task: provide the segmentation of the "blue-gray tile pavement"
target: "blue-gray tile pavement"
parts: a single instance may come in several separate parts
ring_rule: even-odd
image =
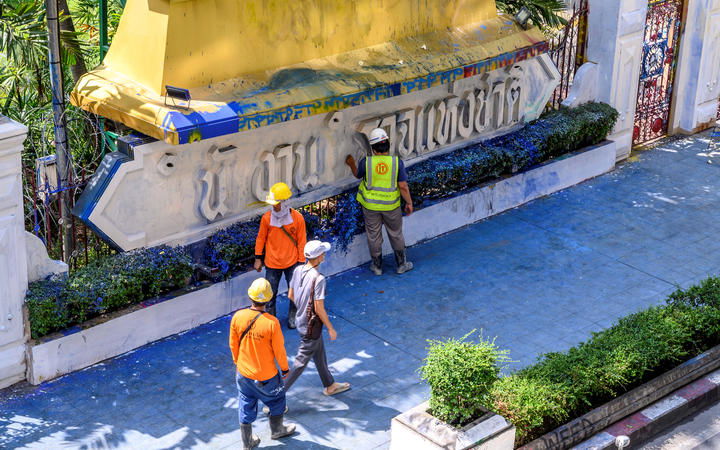
[[[668,141],[653,150],[637,154],[609,174],[413,247],[408,251],[417,268],[401,277],[394,274],[388,258],[388,274],[375,278],[364,266],[330,278],[327,303],[340,337],[326,346],[335,378],[353,383],[353,390],[335,397],[323,397],[319,379],[311,366],[290,392],[288,421],[298,424],[299,434],[283,441],[270,441],[267,419],[259,418],[255,428],[262,439],[261,447],[370,449],[388,447],[390,418],[428,398],[429,390],[417,374],[429,339],[461,336],[476,329],[510,351],[512,362],[506,373],[531,363],[542,353],[565,350],[610,325],[621,316],[661,302],[677,285],[686,286],[720,270],[720,241],[717,237],[720,220],[720,157],[708,154],[709,133]],[[240,448],[234,371],[227,347],[228,316],[37,387],[21,384],[0,392],[0,448]],[[288,354],[293,355],[299,343],[296,332],[286,332]]]

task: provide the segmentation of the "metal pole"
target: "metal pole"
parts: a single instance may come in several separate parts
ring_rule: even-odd
[[[100,56],[101,64],[106,54],[109,47],[108,44],[108,36],[107,17],[108,13],[107,6],[107,0],[99,0],[99,34]]]
[[[69,152],[66,129],[64,92],[63,85],[63,78],[60,54],[59,27],[57,0],[46,0],[46,6],[48,33],[49,63],[52,98],[56,155],[56,163],[58,179],[58,187],[60,203],[60,223],[63,245],[63,260],[68,263],[72,254],[71,217],[71,210],[69,198],[70,194],[69,187],[71,183],[70,175],[71,171],[71,158]]]

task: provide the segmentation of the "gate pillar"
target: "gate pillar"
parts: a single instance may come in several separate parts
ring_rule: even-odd
[[[676,94],[670,132],[681,133],[693,133],[714,126],[720,97],[720,0],[688,0],[684,32],[680,39],[680,51],[675,86]]]
[[[619,117],[610,139],[616,141],[617,160],[626,159],[631,150],[639,77],[640,73],[644,31],[648,4],[647,0],[619,0],[615,1],[599,0],[590,0],[590,10],[588,20],[588,40],[587,59],[598,64],[599,101],[605,102],[618,109]]]
[[[10,385],[25,378],[25,352],[27,339],[22,309],[28,282],[27,278],[26,255],[21,172],[21,152],[27,129],[0,115],[0,388]]]

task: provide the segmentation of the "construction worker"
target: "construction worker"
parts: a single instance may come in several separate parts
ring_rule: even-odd
[[[289,207],[286,202],[293,194],[287,184],[281,182],[273,185],[266,198],[265,203],[271,205],[271,209],[262,216],[258,234],[256,239],[254,268],[259,272],[264,265],[266,269],[265,276],[272,288],[273,296],[267,305],[266,310],[269,314],[276,315],[276,297],[283,273],[289,287],[293,271],[297,265],[305,262],[303,251],[306,241],[306,226],[304,218],[299,212]],[[295,329],[295,324],[296,309],[294,304],[290,301],[288,316],[288,328]]]
[[[407,175],[403,162],[399,157],[389,155],[390,143],[387,133],[381,127],[371,131],[369,138],[372,155],[362,159],[357,166],[352,155],[347,155],[346,162],[356,178],[362,179],[356,197],[362,206],[369,248],[372,261],[369,269],[377,275],[382,275],[382,225],[384,225],[394,252],[397,265],[396,272],[402,274],[414,268],[412,262],[407,261],[402,226],[401,196],[405,203],[405,211],[408,216],[413,213],[413,205],[407,182]]]
[[[288,293],[288,298],[298,306],[297,323],[301,339],[297,355],[292,369],[286,380],[286,391],[290,388],[302,373],[312,359],[324,387],[323,392],[327,397],[349,390],[351,384],[336,382],[329,370],[322,335],[322,329],[325,325],[332,342],[337,338],[337,333],[332,324],[324,307],[326,280],[324,276],[319,272],[318,267],[324,260],[325,254],[331,247],[330,243],[313,240],[305,244],[304,253],[308,263],[296,267]]]
[[[289,373],[289,369],[280,322],[273,316],[266,313],[265,307],[274,294],[268,281],[263,278],[258,278],[249,286],[248,293],[252,305],[235,313],[231,321],[229,343],[236,369],[236,382],[239,402],[238,413],[244,449],[250,449],[260,444],[260,439],[252,433],[252,424],[257,416],[257,401],[261,401],[269,408],[271,435],[272,439],[278,439],[294,434],[295,425],[283,425],[283,417],[286,407],[286,398],[283,379]],[[276,364],[280,367],[282,374],[278,372]]]

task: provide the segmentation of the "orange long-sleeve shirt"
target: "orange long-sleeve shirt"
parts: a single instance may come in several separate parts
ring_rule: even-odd
[[[289,370],[287,356],[284,344],[284,339],[278,319],[267,313],[258,318],[240,344],[240,336],[259,312],[251,309],[242,309],[234,314],[230,327],[229,345],[238,371],[245,377],[259,381],[268,380],[277,374],[275,360],[283,371]]]
[[[307,239],[306,234],[306,225],[303,216],[297,211],[291,208],[291,214],[294,222],[283,227],[294,237],[297,242],[296,246],[287,234],[281,229],[270,225],[270,211],[266,212],[261,218],[259,231],[256,239],[255,254],[258,257],[265,253],[264,263],[266,267],[277,269],[284,269],[292,266],[299,262],[305,262],[304,251],[304,247]]]

